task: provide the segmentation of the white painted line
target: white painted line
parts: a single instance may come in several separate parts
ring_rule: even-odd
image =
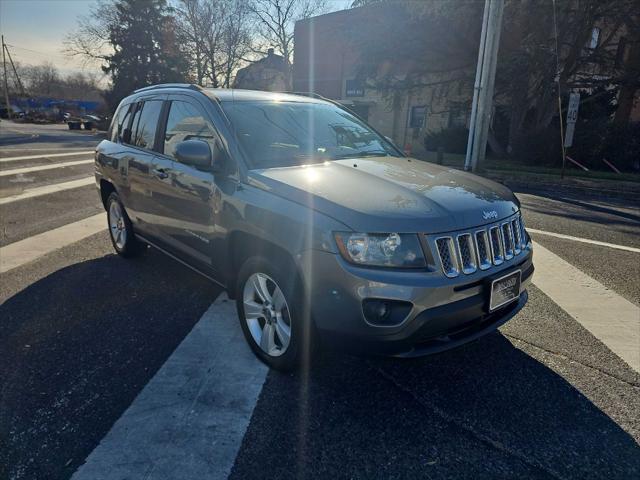
[[[224,296],[211,306],[157,373],[150,381],[73,476],[72,480],[169,479],[224,479],[229,476],[268,370],[253,354],[243,338],[234,304]]]
[[[640,372],[640,308],[603,285],[539,244],[534,242],[534,256],[536,268],[533,283],[565,311],[635,370]]]
[[[3,197],[0,198],[0,205],[35,197],[81,187],[90,185],[95,183],[95,178],[93,176],[61,183],[53,184],[26,190],[19,194]]]
[[[22,156],[14,157],[10,157],[0,158],[0,163],[15,161],[45,158],[51,158],[71,156],[86,155],[96,153],[92,150],[87,151],[82,151],[61,153],[51,154],[46,154],[46,153],[35,155]]]
[[[0,177],[34,172],[47,170],[79,165],[95,163],[93,159],[89,159],[87,160],[82,160],[43,165],[28,167],[0,171]]]
[[[610,248],[633,252],[640,253],[640,248],[631,247],[622,245],[608,243],[579,237],[575,237],[567,235],[557,233],[534,229],[528,227],[525,229],[529,232],[573,241],[608,247]]]
[[[107,228],[106,213],[99,214],[43,233],[42,233],[0,248],[0,273],[3,273],[33,261],[47,254],[99,232]]]
[[[27,151],[31,152],[34,151],[44,151],[48,152],[57,151],[62,151],[74,153],[75,152],[79,152],[81,147],[46,147],[40,148],[27,146],[23,144],[19,145],[14,145],[4,146],[0,149],[0,153],[22,152]]]

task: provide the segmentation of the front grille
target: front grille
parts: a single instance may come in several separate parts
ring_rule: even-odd
[[[518,216],[500,224],[495,224],[473,232],[462,232],[455,235],[437,237],[435,241],[442,269],[445,275],[451,278],[456,277],[462,273],[468,275],[480,270],[487,270],[493,266],[497,266],[518,256],[526,249],[526,236],[522,219]]]
[[[489,229],[490,243],[491,245],[492,257],[494,265],[499,265],[503,263],[504,259],[504,249],[502,237],[502,230],[498,225]]]
[[[460,256],[462,271],[466,274],[471,274],[477,270],[477,265],[476,254],[471,234],[466,233],[458,235],[457,239]]]
[[[511,221],[511,227],[513,235],[514,247],[514,255],[518,255],[524,247],[522,237],[523,237],[521,231],[520,226],[520,222],[518,218],[516,218]]]
[[[512,223],[508,222],[502,225],[502,232],[503,236],[504,252],[505,260],[508,260],[514,257],[514,244],[511,231],[511,224]]]
[[[452,237],[441,237],[436,240],[436,243],[443,271],[447,277],[456,277],[460,272],[458,264],[458,259],[455,246],[454,245]]]
[[[475,233],[476,243],[479,262],[479,266],[481,270],[485,270],[491,267],[492,261],[491,256],[491,252],[487,232],[486,230],[480,230]]]

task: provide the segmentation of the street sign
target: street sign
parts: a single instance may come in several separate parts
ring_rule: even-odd
[[[567,148],[572,146],[574,133],[575,129],[575,125],[577,120],[580,98],[580,93],[571,93],[569,99],[569,104],[567,109],[566,128],[565,138],[564,143],[564,147]]]
[[[364,85],[362,81],[357,79],[347,79],[345,85],[345,97],[364,97]]]

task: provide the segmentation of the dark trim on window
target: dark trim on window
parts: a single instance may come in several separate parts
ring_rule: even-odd
[[[154,141],[154,151],[159,154],[164,155],[164,142],[169,111],[170,112],[171,100],[164,100],[158,121],[156,129],[156,133]]]

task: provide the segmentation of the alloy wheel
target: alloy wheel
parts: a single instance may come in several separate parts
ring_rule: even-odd
[[[263,273],[254,273],[246,281],[243,291],[243,299],[244,319],[255,342],[266,354],[276,357],[285,353],[291,341],[291,320],[290,311],[282,289],[278,285],[272,278]]]
[[[127,239],[127,230],[123,211],[121,205],[116,201],[112,201],[109,208],[109,223],[110,233],[114,243],[119,250],[124,249]]]

